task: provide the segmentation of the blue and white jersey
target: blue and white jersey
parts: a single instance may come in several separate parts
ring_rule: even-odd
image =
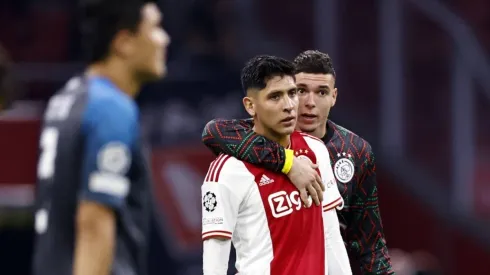
[[[99,77],[77,77],[69,81],[62,90],[55,94],[50,100],[43,118],[38,166],[38,180],[35,219],[35,227],[37,235],[33,268],[33,274],[38,275],[50,274],[54,275],[71,274],[72,270],[75,240],[75,220],[78,203],[82,200],[93,201],[114,209],[117,217],[117,233],[116,248],[112,270],[112,275],[146,275],[146,255],[150,206],[150,178],[146,161],[142,151],[139,126],[139,111],[133,99],[126,95],[107,79]]]

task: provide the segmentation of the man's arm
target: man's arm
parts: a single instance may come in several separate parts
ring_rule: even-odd
[[[230,252],[231,248],[231,240],[224,238],[211,238],[204,241],[203,246],[203,274],[208,275],[223,275],[227,274],[228,265]]]
[[[357,185],[353,187],[353,193],[352,204],[350,207],[351,220],[346,231],[346,237],[348,242],[348,246],[360,261],[362,274],[369,275],[394,274],[384,235],[378,202],[375,160],[371,147],[368,145],[364,163],[361,168],[361,173]]]
[[[349,259],[345,245],[340,230],[340,225],[337,214],[337,209],[342,209],[344,202],[337,186],[330,162],[329,152],[323,143],[314,139],[306,137],[310,147],[315,153],[318,163],[320,172],[326,186],[324,193],[324,199],[322,204],[323,212],[323,221],[325,236],[325,262],[328,268],[326,274],[344,275],[351,275],[352,273]]]
[[[318,167],[306,160],[294,157],[294,152],[283,147],[279,144],[264,137],[256,134],[253,130],[253,119],[234,120],[216,119],[207,123],[202,134],[202,141],[216,155],[222,153],[236,157],[237,159],[261,166],[269,170],[286,174],[291,181],[300,192],[301,199],[305,205],[309,206],[308,193],[318,206],[323,199],[322,197],[324,188],[321,179],[315,170]]]
[[[202,197],[202,229],[203,251],[203,275],[226,275],[227,273],[231,243],[231,238],[235,229],[240,205],[251,183],[253,183],[253,177],[244,170],[236,159],[232,159],[229,155],[220,155],[210,166],[201,189]],[[234,182],[234,186],[230,185]]]
[[[285,167],[287,155],[285,148],[275,142],[271,141],[264,137],[253,132],[253,119],[234,119],[230,120],[220,119],[215,119],[207,123],[202,135],[202,142],[212,151],[217,155],[221,153],[231,155],[241,160],[254,164],[262,166],[267,169],[279,173],[283,172],[287,174],[291,167]]]
[[[84,156],[82,167],[82,182],[78,196],[79,201],[77,210],[75,227],[76,233],[73,275],[106,275],[110,274],[113,258],[116,236],[116,221],[117,211],[124,206],[126,197],[130,188],[130,181],[126,174],[131,164],[133,137],[137,129],[130,119],[126,119],[128,115],[124,110],[118,110],[114,108],[107,108],[105,102],[98,102],[88,106],[82,129],[85,137]]]
[[[326,258],[326,262],[328,266],[328,274],[343,275],[351,275],[352,273],[348,255],[346,249],[344,242],[342,238],[340,229],[340,225],[336,211],[337,211],[335,207],[325,212],[325,210],[323,216],[325,226]]]

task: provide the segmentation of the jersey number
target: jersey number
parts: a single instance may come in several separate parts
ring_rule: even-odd
[[[59,132],[56,128],[52,127],[48,127],[43,130],[41,134],[40,141],[41,152],[40,155],[37,170],[37,175],[40,180],[47,179],[51,178],[54,174],[55,170],[55,161],[57,153],[57,148],[59,136]]]

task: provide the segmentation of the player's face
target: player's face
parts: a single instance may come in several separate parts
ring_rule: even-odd
[[[294,131],[296,124],[298,105],[297,89],[295,83],[294,78],[290,76],[282,77],[278,76],[270,79],[265,88],[244,99],[245,106],[250,115],[254,118],[256,131],[275,139],[280,139],[290,134]]]
[[[166,31],[162,28],[161,24],[162,14],[156,5],[152,3],[148,3],[142,7],[142,19],[139,30],[135,38],[134,53],[134,67],[138,75],[142,77],[145,80],[153,80],[163,77],[166,73],[166,54],[170,39]]]
[[[325,125],[327,121],[330,110],[335,104],[337,95],[337,90],[335,87],[335,79],[333,75],[329,74],[318,74],[300,73],[296,75],[296,81],[298,89],[299,105],[299,114],[297,126],[301,131],[314,134],[317,132],[324,134]],[[317,137],[321,138],[324,136],[319,136]]]

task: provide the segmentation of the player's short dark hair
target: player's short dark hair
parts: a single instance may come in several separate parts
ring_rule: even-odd
[[[5,109],[9,107],[14,100],[14,93],[15,91],[13,85],[12,72],[10,67],[11,65],[10,60],[6,51],[0,46],[0,105],[1,109]]]
[[[317,50],[308,50],[301,53],[294,59],[295,71],[297,73],[323,74],[331,74],[335,77],[336,75],[332,60],[328,54],[321,52]]]
[[[142,19],[141,14],[141,9],[147,1],[143,0],[81,0],[80,9],[80,18],[81,24],[80,29],[83,46],[89,62],[95,62],[103,60],[109,55],[111,43],[118,32],[125,29],[136,32]]]
[[[254,57],[247,62],[241,73],[241,81],[242,87],[245,93],[250,89],[255,89],[260,90],[266,87],[268,81],[272,78],[278,76],[282,77],[286,76],[290,76],[294,78],[294,67],[293,63],[285,59],[279,57],[266,55],[260,55],[255,57]]]

